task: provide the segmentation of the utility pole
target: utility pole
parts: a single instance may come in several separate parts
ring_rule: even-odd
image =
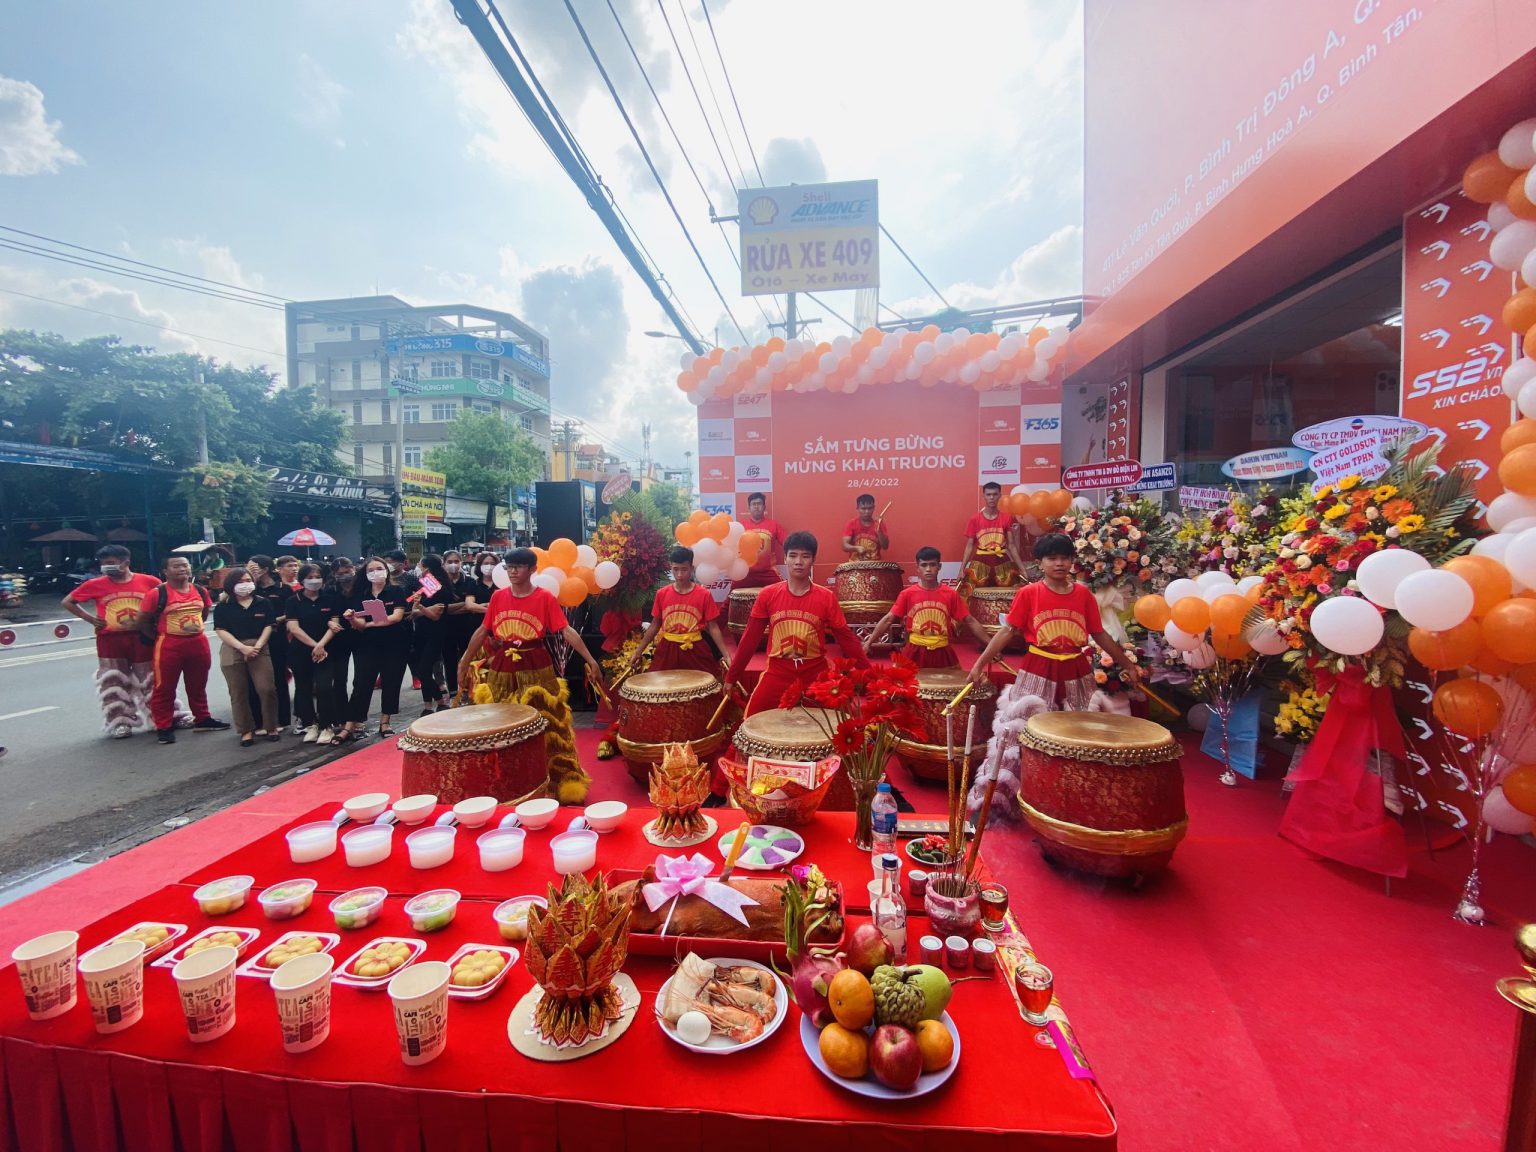
[[[196,373],[196,381],[199,391],[197,406],[198,432],[199,440],[198,447],[200,463],[206,466],[209,462],[209,456],[207,439],[204,388],[204,373],[200,366]],[[214,534],[211,520],[205,517],[202,521],[202,541],[213,542]]]
[[[791,340],[796,338],[797,330],[796,307],[796,292],[787,292],[786,305],[786,316],[785,325],[786,333],[785,340]]]
[[[573,454],[574,440],[578,425],[570,419],[566,419],[558,428],[562,438],[565,467],[563,477],[566,481],[574,479]]]
[[[648,480],[650,476],[651,444],[651,426],[648,421],[642,424],[643,454],[641,465],[641,476]]]

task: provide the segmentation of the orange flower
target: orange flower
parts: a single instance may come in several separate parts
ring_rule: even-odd
[[[1383,515],[1390,521],[1395,522],[1403,516],[1413,512],[1414,506],[1411,500],[1401,498],[1389,501],[1382,508]]]

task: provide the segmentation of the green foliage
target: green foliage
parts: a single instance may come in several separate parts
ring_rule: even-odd
[[[494,527],[494,505],[507,502],[513,490],[527,487],[544,472],[545,458],[537,443],[516,426],[494,415],[476,413],[465,410],[450,424],[448,440],[442,445],[432,448],[425,456],[426,467],[445,474],[446,484],[462,496],[484,500],[487,506],[486,533]]]
[[[675,525],[689,516],[691,510],[689,498],[676,486],[668,484],[653,484],[641,492],[630,491],[622,496],[611,506],[613,511],[626,513],[651,525],[666,542],[672,540]]]
[[[269,503],[267,484],[268,473],[265,469],[238,463],[218,462],[191,466],[172,488],[172,494],[187,501],[189,515],[193,520],[208,519],[217,527],[227,522],[252,522],[264,519]]]

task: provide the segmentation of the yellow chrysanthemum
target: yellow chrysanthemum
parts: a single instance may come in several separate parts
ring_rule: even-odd
[[[1379,504],[1395,496],[1399,491],[1396,486],[1389,484],[1378,485],[1373,491],[1372,496],[1373,500]]]
[[[1412,514],[1399,519],[1396,526],[1401,533],[1406,534],[1418,531],[1423,528],[1425,521],[1424,515]]]
[[[1331,485],[1325,485],[1315,493],[1315,500],[1320,501],[1332,495],[1333,489]]]
[[[1340,518],[1347,514],[1350,510],[1348,505],[1341,504],[1328,509],[1324,514],[1324,519],[1329,520],[1335,520]]]
[[[1340,480],[1337,487],[1340,492],[1344,492],[1349,491],[1358,486],[1362,479],[1361,475],[1350,475]]]

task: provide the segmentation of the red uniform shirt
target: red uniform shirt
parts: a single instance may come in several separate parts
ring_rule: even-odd
[[[521,597],[514,594],[510,588],[498,588],[490,598],[484,624],[487,635],[504,646],[522,647],[541,641],[547,635],[562,632],[568,622],[557,599],[545,589],[536,587],[529,595]]]
[[[1013,516],[1007,513],[999,512],[996,518],[989,520],[983,512],[977,512],[967,521],[965,534],[967,538],[975,541],[975,555],[1005,557],[1007,553],[1006,543],[1007,535],[1015,522]]]
[[[819,658],[825,654],[825,632],[829,629],[846,629],[845,617],[834,593],[825,586],[813,584],[804,595],[797,596],[790,591],[787,583],[781,582],[764,589],[757,597],[752,612],[752,618],[766,620],[768,635],[767,656],[807,660]]]
[[[94,604],[96,616],[106,622],[105,632],[136,632],[141,606],[146,594],[158,587],[161,581],[152,575],[135,572],[128,581],[118,582],[107,576],[99,576],[86,581],[70,593],[70,599],[81,605]]]
[[[1053,591],[1041,580],[1019,589],[1006,617],[1007,623],[1024,637],[1028,644],[1047,652],[1064,654],[1081,652],[1089,643],[1091,636],[1103,629],[1098,603],[1084,585],[1075,583],[1069,593],[1061,594]]]
[[[760,521],[748,519],[741,521],[746,533],[754,533],[760,538],[760,551],[751,566],[752,570],[761,570],[771,567],[774,562],[776,553],[775,544],[781,550],[787,534],[782,526],[773,519],[765,517]]]
[[[180,637],[199,636],[203,635],[203,614],[208,602],[205,592],[196,585],[190,585],[184,590],[179,591],[166,584],[164,591],[166,599],[165,608],[161,611],[156,623],[157,633],[162,636]],[[158,586],[143,597],[140,604],[140,613],[155,613],[159,605],[160,590]]]
[[[931,590],[924,589],[917,585],[909,585],[899,594],[891,611],[903,619],[905,628],[910,637],[928,637],[927,641],[914,641],[922,647],[942,647],[948,644],[952,634],[954,623],[965,619],[969,614],[966,604],[954,588],[942,584]]]
[[[870,558],[878,558],[881,551],[879,536],[882,527],[878,520],[872,520],[867,526],[856,517],[848,521],[843,531],[843,537],[853,540],[855,553],[862,556],[867,553]]]
[[[660,622],[662,637],[700,634],[704,625],[719,618],[719,609],[711,593],[696,583],[687,594],[679,594],[673,584],[667,584],[658,591],[653,602],[652,618]]]

